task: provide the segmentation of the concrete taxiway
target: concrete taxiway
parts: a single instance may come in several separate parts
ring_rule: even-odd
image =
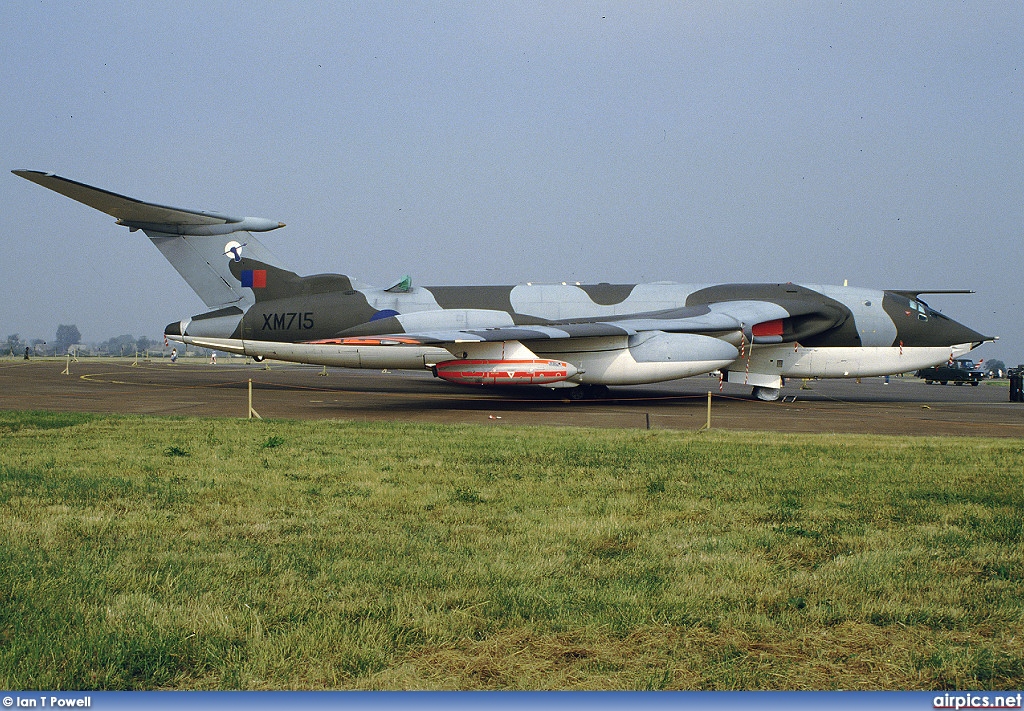
[[[915,378],[892,377],[887,386],[882,378],[792,382],[783,389],[784,401],[765,403],[749,398],[750,387],[727,383],[721,390],[717,378],[698,377],[656,385],[612,389],[611,399],[570,403],[562,392],[533,388],[488,389],[454,386],[423,372],[392,372],[328,369],[275,362],[268,367],[231,358],[214,365],[198,359],[139,361],[137,365],[126,359],[91,358],[71,363],[66,375],[64,359],[0,359],[0,409],[75,411],[109,413],[245,418],[248,411],[248,387],[252,380],[254,409],[266,418],[375,420],[435,423],[471,423],[495,426],[521,425],[696,430],[706,423],[708,391],[712,393],[712,428],[789,432],[1024,437],[1024,404],[1008,402],[1008,387],[987,383],[977,387],[928,385]]]

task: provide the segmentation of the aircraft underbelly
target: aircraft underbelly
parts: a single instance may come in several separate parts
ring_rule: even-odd
[[[866,377],[915,371],[945,362],[952,356],[956,357],[971,350],[971,343],[956,346],[920,347],[827,347],[809,348],[784,345],[756,348],[750,357],[748,371],[785,377],[822,378]],[[747,361],[741,358],[735,365],[736,370],[742,364],[746,369]]]
[[[723,341],[715,348],[710,337],[690,337],[691,350],[682,358],[673,355],[652,359],[650,353],[660,354],[660,349],[645,349],[623,337],[544,342],[545,349],[532,344],[538,357],[562,360],[578,370],[567,382],[579,384],[630,385],[659,382],[695,376],[718,370],[726,371],[729,382],[778,387],[779,378],[844,378],[877,376],[913,371],[939,364],[969,352],[973,344],[931,347],[793,347],[787,344],[755,347],[748,357],[736,358]],[[191,345],[251,356],[318,365],[370,369],[418,370],[453,359],[451,352],[437,347],[405,345],[344,345],[255,341],[184,336],[175,338]]]

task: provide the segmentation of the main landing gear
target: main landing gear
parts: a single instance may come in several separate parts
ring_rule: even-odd
[[[756,399],[769,402],[776,401],[779,399],[781,392],[781,388],[774,388],[759,386],[755,386],[752,390],[752,394]]]
[[[567,396],[569,400],[576,401],[600,399],[607,399],[610,395],[610,391],[608,387],[604,385],[579,385],[579,386],[568,389]]]

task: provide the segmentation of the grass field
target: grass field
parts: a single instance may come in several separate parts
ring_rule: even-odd
[[[0,687],[11,689],[563,688],[567,689],[758,688],[799,689],[1020,688],[1024,682],[1024,445],[1020,440],[942,439],[451,426],[331,422],[238,421],[0,412]]]

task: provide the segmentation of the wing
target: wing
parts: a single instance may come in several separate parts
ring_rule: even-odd
[[[784,303],[748,300],[723,302],[641,314],[561,321],[539,320],[534,323],[516,323],[517,318],[504,311],[457,309],[423,311],[384,318],[354,327],[321,342],[342,343],[372,342],[386,344],[452,345],[462,343],[515,341],[524,342],[558,339],[571,339],[616,336],[631,336],[644,332],[687,333],[714,336],[743,332],[750,341],[767,343],[799,340],[834,327],[845,319],[846,315],[824,303],[813,305],[803,301]]]

